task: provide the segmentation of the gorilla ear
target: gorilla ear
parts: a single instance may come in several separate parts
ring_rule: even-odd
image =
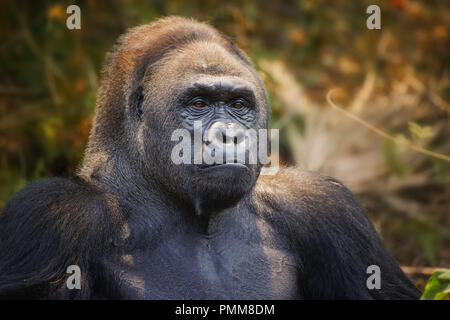
[[[143,98],[143,90],[142,86],[138,86],[131,94],[129,97],[128,102],[128,107],[130,114],[131,117],[136,117],[140,120],[141,117],[143,112],[142,108]]]

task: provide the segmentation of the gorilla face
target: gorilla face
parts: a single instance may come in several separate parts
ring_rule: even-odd
[[[141,134],[146,157],[158,165],[155,169],[160,181],[165,181],[167,186],[178,186],[176,192],[191,201],[198,213],[208,210],[213,211],[222,209],[234,204],[252,188],[258,177],[261,167],[259,163],[249,163],[249,141],[245,131],[249,129],[259,130],[267,128],[268,107],[264,89],[260,80],[251,66],[245,64],[237,57],[218,44],[203,42],[197,42],[170,53],[158,62],[144,78],[143,120]],[[171,158],[171,151],[179,141],[171,141],[173,130],[183,129],[190,133],[191,159],[190,163],[174,164]],[[196,134],[201,137],[200,145],[194,143]],[[196,161],[195,156],[204,155]],[[208,155],[212,155],[211,159],[204,159]]]

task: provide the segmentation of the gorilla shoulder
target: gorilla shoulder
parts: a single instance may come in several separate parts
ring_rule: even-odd
[[[0,223],[3,228],[8,224],[19,220],[25,225],[29,227],[29,231],[36,228],[43,227],[50,233],[52,231],[57,233],[69,225],[81,231],[85,229],[92,223],[100,219],[106,208],[105,195],[99,190],[78,178],[73,179],[59,178],[52,178],[38,180],[29,184],[14,195],[6,205],[3,212],[0,216]],[[82,235],[71,234],[70,237],[77,237]],[[54,228],[58,228],[58,230],[51,230]]]
[[[384,248],[375,231],[353,194],[339,180],[316,173],[289,168],[280,170],[276,176],[263,176],[258,180],[255,190],[253,203],[259,214],[276,226],[279,233],[286,233],[298,253],[304,279],[301,283],[301,289],[305,298],[330,299],[417,299],[421,294],[411,283]],[[366,270],[369,265],[378,265],[383,272],[383,288],[379,290],[368,290],[366,286],[367,275]],[[327,284],[321,287],[318,283]]]
[[[313,218],[313,215],[320,215],[322,220],[325,216],[329,219],[341,219],[346,217],[350,219],[355,219],[366,226],[368,226],[368,222],[366,217],[358,202],[352,192],[339,181],[331,177],[320,174],[316,172],[306,171],[294,168],[281,168],[276,175],[270,175],[260,176],[257,182],[254,195],[258,200],[274,209],[284,215],[292,215],[302,219],[308,218]]]
[[[0,252],[7,253],[0,256],[0,296],[14,297],[16,292],[20,293],[20,297],[27,297],[44,296],[47,291],[57,295],[58,291],[57,286],[66,284],[61,279],[66,275],[66,268],[70,265],[74,264],[87,271],[87,252],[102,252],[98,245],[107,242],[106,230],[110,233],[112,229],[108,225],[111,218],[105,217],[108,213],[105,196],[99,191],[79,179],[72,180],[61,178],[39,180],[30,184],[14,195],[0,215],[0,229],[4,232],[0,233]],[[84,285],[81,290],[64,290],[72,291],[81,296],[88,291],[88,286]]]

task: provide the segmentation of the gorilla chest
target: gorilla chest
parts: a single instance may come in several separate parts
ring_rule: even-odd
[[[114,272],[116,281],[115,290],[119,298],[140,299],[144,298],[149,299],[291,299],[298,298],[297,279],[297,269],[293,256],[285,250],[272,244],[267,244],[261,239],[241,239],[229,236],[210,240],[200,236],[189,236],[180,234],[165,240],[155,247],[148,250],[144,248],[116,256],[109,263],[110,270]]]

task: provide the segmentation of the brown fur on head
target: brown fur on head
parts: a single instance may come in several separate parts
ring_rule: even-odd
[[[177,118],[175,97],[186,87],[198,81],[225,81],[230,80],[244,83],[255,93],[257,118],[254,124],[254,129],[267,128],[268,116],[268,104],[263,84],[245,55],[230,39],[208,24],[178,17],[169,17],[132,29],[120,37],[116,45],[108,55],[103,73],[103,81],[98,94],[98,107],[85,159],[80,174],[89,180],[95,174],[117,184],[119,177],[133,181],[146,175],[151,176],[151,180],[167,184],[165,188],[176,194],[191,192],[193,181],[184,169],[170,163],[170,139],[172,131],[181,126]],[[220,185],[220,181],[197,183],[203,187],[196,193],[206,194],[205,190]],[[242,184],[250,186],[255,183],[260,167],[253,171],[253,178],[243,177]],[[136,110],[136,105],[143,101],[143,110]],[[226,192],[214,192],[214,194],[226,194]]]
[[[219,44],[241,59],[243,63],[250,65],[249,61],[242,51],[222,33],[205,23],[201,23],[195,20],[173,16],[160,19],[152,23],[133,28],[119,38],[116,44],[107,56],[103,72],[103,81],[98,93],[97,102],[100,107],[96,115],[95,125],[103,139],[110,139],[115,142],[120,138],[121,131],[117,129],[123,125],[125,108],[128,104],[128,98],[139,85],[146,73],[151,71],[151,67],[169,52],[198,41],[207,41]],[[109,126],[103,126],[104,118],[108,118]]]

